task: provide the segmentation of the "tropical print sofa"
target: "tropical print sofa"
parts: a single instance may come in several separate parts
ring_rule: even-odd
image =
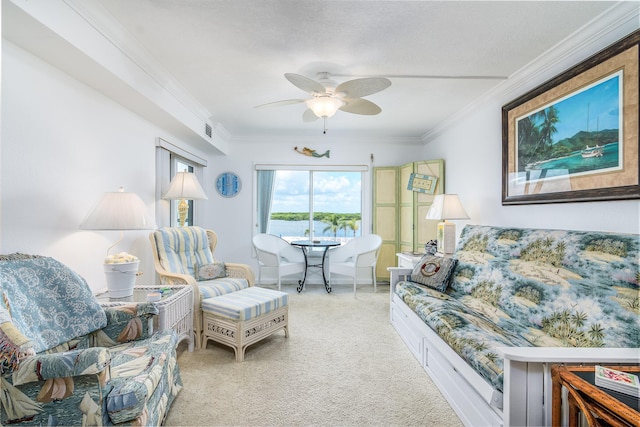
[[[640,275],[639,270],[640,236],[576,231],[468,226],[463,230],[454,258],[458,260],[450,278],[450,284],[444,293],[408,280],[397,283],[393,292],[467,363],[497,390],[503,391],[503,361],[496,349],[500,347],[585,347],[640,348]]]
[[[48,257],[13,255],[0,257],[0,425],[161,425],[174,399],[182,387],[176,356],[177,337],[172,330],[150,335],[151,317],[159,311],[153,303],[130,304],[111,308],[101,307],[83,278],[61,263]]]

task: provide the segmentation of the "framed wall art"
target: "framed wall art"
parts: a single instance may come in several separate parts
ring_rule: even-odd
[[[640,155],[638,139],[639,117],[639,30],[503,107],[502,112],[502,205],[519,204],[573,202],[640,198]]]
[[[430,194],[434,194],[436,187],[438,177],[423,174],[411,173],[408,183],[407,188],[409,190]]]

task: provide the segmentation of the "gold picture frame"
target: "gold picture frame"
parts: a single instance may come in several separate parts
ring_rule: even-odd
[[[502,107],[502,205],[591,201],[640,198],[640,153],[638,141],[639,105],[639,55],[640,29],[579,64]]]

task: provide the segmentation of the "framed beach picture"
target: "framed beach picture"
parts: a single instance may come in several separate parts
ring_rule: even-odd
[[[636,31],[620,41],[508,104],[502,107],[502,205],[519,204],[569,202],[640,198],[640,153],[638,140],[639,118],[639,53],[640,31]]]

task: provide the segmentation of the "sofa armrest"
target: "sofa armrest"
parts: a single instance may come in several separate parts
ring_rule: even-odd
[[[98,374],[108,368],[111,360],[111,354],[108,349],[101,347],[96,347],[85,349],[79,349],[65,352],[48,354],[42,353],[29,357],[21,361],[17,369],[13,372],[12,377],[13,385],[15,386],[31,382],[57,378],[63,378],[84,375]]]
[[[121,343],[136,340],[145,339],[153,335],[153,325],[152,320],[154,315],[158,314],[159,310],[156,304],[151,302],[146,302],[142,303],[117,303],[110,305],[102,304],[107,318],[107,325],[103,328],[92,333],[93,338],[92,347],[108,347]]]
[[[401,281],[408,280],[408,277],[412,274],[412,269],[407,268],[395,267],[388,267],[387,269],[390,273],[390,282],[392,293],[394,288],[397,283]]]
[[[247,279],[249,286],[253,286],[255,283],[255,276],[253,271],[249,265],[237,263],[225,263],[226,273],[227,277],[238,278],[243,278]]]

